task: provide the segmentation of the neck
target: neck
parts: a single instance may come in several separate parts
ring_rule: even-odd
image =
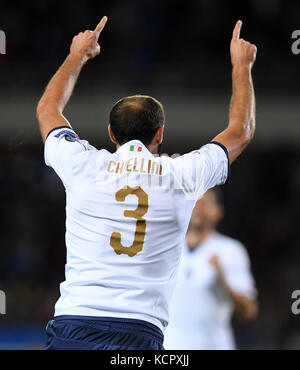
[[[156,144],[149,144],[147,147],[148,150],[154,155],[155,155],[159,154],[159,150],[160,146]]]
[[[203,229],[191,226],[187,234],[186,241],[187,241],[187,245],[190,250],[194,250],[195,249],[203,243],[215,230],[213,229]]]

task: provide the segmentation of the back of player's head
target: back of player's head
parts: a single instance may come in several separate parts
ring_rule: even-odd
[[[110,113],[110,125],[118,144],[122,145],[131,140],[139,140],[146,146],[150,144],[159,128],[164,125],[165,119],[164,109],[161,103],[155,99],[149,96],[139,95],[134,95],[136,96],[127,97],[120,100],[115,104]]]

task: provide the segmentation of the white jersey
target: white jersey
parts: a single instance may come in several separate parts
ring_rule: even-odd
[[[144,320],[157,326],[162,330],[167,326],[169,301],[176,277],[183,242],[192,211],[196,201],[208,189],[226,181],[228,173],[228,157],[220,145],[209,144],[196,151],[174,159],[167,157],[154,157],[140,141],[131,141],[120,147],[114,154],[104,150],[97,150],[86,142],[79,139],[72,129],[64,127],[53,130],[48,136],[45,145],[45,163],[53,168],[62,181],[66,190],[66,236],[67,258],[65,273],[66,280],[60,286],[61,296],[55,307],[55,316],[64,315],[72,315],[129,318]]]
[[[218,233],[213,233],[200,245],[191,252],[185,244],[179,269],[178,278],[170,304],[170,323],[166,331],[164,346],[170,350],[229,350],[235,348],[234,338],[231,326],[231,321],[234,310],[234,305],[218,278],[216,270],[209,262],[213,256],[217,256],[224,273],[226,281],[234,292],[253,299],[256,294],[255,283],[250,271],[250,264],[247,252],[240,242]]]

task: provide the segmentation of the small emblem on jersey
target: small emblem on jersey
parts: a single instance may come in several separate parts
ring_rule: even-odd
[[[76,137],[77,136],[75,136],[68,134],[64,136],[65,140],[69,142],[74,142],[78,140]]]
[[[130,151],[133,152],[142,152],[142,147],[141,146],[131,145],[130,147]]]
[[[78,135],[77,135],[73,132],[68,130],[64,130],[59,132],[53,137],[59,138],[63,135],[64,135],[66,140],[69,141],[77,141],[75,140],[79,139]]]

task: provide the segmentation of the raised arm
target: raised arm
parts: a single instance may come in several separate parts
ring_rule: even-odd
[[[99,24],[97,26],[94,31],[87,31],[79,33],[78,35],[74,37],[70,48],[70,52],[65,61],[50,81],[43,95],[38,104],[36,112],[43,141],[45,141],[49,132],[56,127],[65,126],[69,126],[71,127],[67,119],[63,116],[63,111],[70,98],[76,82],[82,68],[86,62],[99,54],[101,49],[98,43],[99,36],[107,21],[107,17],[103,17]]]
[[[221,143],[228,149],[229,157],[231,163],[237,158],[253,138],[256,124],[255,117],[255,97],[251,71],[256,59],[257,50],[256,46],[240,38],[240,34],[242,22],[238,21],[233,32],[231,44],[231,59],[233,67],[232,77],[233,81],[233,94],[231,103],[229,125],[222,133],[215,137],[214,141]]]
[[[219,280],[226,292],[227,292],[233,303],[236,311],[241,317],[247,320],[252,320],[256,318],[258,314],[259,310],[258,302],[255,297],[248,297],[247,294],[243,294],[235,292],[227,281],[227,279],[222,267],[217,256],[213,256],[210,261],[210,262],[216,269],[218,276]]]

